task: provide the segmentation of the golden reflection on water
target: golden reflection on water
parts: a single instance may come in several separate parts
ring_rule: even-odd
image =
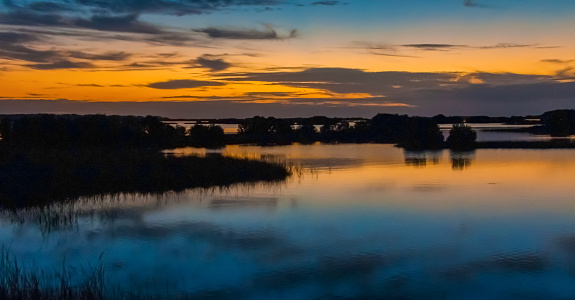
[[[391,145],[366,144],[360,145],[325,145],[315,144],[279,147],[229,146],[218,152],[224,155],[255,158],[270,156],[301,163],[310,170],[315,170],[315,177],[309,174],[302,180],[291,180],[283,190],[285,194],[296,195],[308,200],[313,199],[310,205],[335,205],[356,206],[369,205],[382,206],[391,205],[414,209],[432,210],[477,209],[492,211],[547,211],[572,212],[575,205],[572,201],[575,190],[572,179],[575,174],[575,150],[526,150],[522,149],[486,150],[458,153],[448,151],[422,152],[406,152]],[[186,147],[172,152],[183,154],[202,154],[206,151]]]

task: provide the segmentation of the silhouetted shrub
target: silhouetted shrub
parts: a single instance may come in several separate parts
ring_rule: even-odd
[[[437,123],[430,118],[416,117],[410,117],[408,121],[399,145],[407,149],[437,149],[442,147],[443,145],[444,138]]]
[[[544,127],[545,131],[549,134],[553,136],[568,136],[575,133],[575,110],[555,110],[544,113],[541,117],[541,121]]]
[[[220,126],[211,125],[207,126],[196,124],[190,128],[189,132],[189,136],[190,144],[197,147],[216,148],[220,148],[226,146],[226,138],[225,134],[223,130]]]
[[[463,124],[453,124],[452,128],[451,128],[449,137],[447,138],[447,142],[448,146],[452,149],[472,149],[475,147],[475,143],[477,138],[477,134],[475,130],[473,130],[470,126]]]

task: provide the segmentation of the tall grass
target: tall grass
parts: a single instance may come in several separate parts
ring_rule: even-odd
[[[0,158],[0,207],[19,208],[48,205],[60,201],[72,201],[84,196],[94,196],[118,193],[132,193],[159,194],[172,191],[183,191],[189,188],[223,186],[244,182],[271,181],[280,181],[287,178],[291,171],[285,163],[209,155],[205,157],[188,156],[184,157],[167,156],[158,152],[133,149],[112,150],[108,149],[46,149],[42,151],[13,151],[9,149],[3,149]]]
[[[101,264],[101,255],[96,264],[76,269],[63,266],[61,271],[52,271],[54,272],[42,271],[38,272],[29,270],[19,262],[9,249],[3,247],[0,251],[0,299],[11,300],[71,300],[75,299],[86,300],[100,300],[117,297],[105,293],[105,275],[104,270]],[[82,278],[81,282],[77,278]]]

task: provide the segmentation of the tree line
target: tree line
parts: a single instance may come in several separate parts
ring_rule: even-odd
[[[79,116],[75,115],[28,115],[6,116],[0,118],[0,145],[16,148],[49,148],[142,147],[164,148],[190,146],[216,148],[231,144],[254,143],[265,145],[289,144],[294,142],[309,143],[317,141],[331,143],[337,142],[346,143],[394,143],[408,149],[437,149],[446,147],[446,142],[435,119],[393,114],[378,114],[371,119],[353,122],[343,119],[320,117],[298,119],[299,123],[294,124],[293,120],[258,116],[240,120],[237,135],[225,135],[221,126],[209,125],[196,125],[186,128],[167,124],[159,117],[116,116],[94,115]],[[466,143],[475,141],[471,128],[462,127],[454,128],[453,134],[468,132],[466,136],[446,141],[457,147],[467,147]]]

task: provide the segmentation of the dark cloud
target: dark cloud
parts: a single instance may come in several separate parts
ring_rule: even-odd
[[[62,59],[63,54],[61,52],[54,50],[37,50],[22,45],[6,43],[0,43],[0,59],[16,60],[20,60],[24,61],[41,63],[45,62],[49,62],[58,59]]]
[[[97,15],[93,16],[89,19],[77,19],[73,21],[73,25],[80,27],[103,31],[128,32],[135,33],[156,34],[165,33],[160,28],[154,25],[144,22],[138,20],[139,16],[138,14],[127,14],[129,15],[109,16],[99,16]]]
[[[69,26],[70,24],[69,20],[65,17],[57,14],[47,13],[38,13],[34,11],[30,11],[19,9],[20,10],[11,11],[0,13],[0,24],[16,25],[35,26]]]
[[[538,113],[558,107],[575,107],[572,101],[575,97],[575,83],[561,83],[556,81],[557,77],[553,76],[505,73],[486,73],[482,72],[468,73],[453,72],[439,73],[379,72],[368,72],[356,69],[330,68],[314,68],[295,72],[275,72],[227,75],[226,80],[235,81],[257,81],[294,87],[319,89],[338,94],[365,93],[373,97],[346,101],[348,106],[359,105],[388,106],[403,104],[411,106],[411,111],[423,114],[442,113],[461,114],[465,112],[472,114],[479,112],[489,114],[496,112],[515,113]],[[333,103],[337,103],[338,99],[324,100]],[[290,104],[298,101],[289,100]],[[314,100],[306,104],[320,101]]]
[[[558,64],[567,64],[573,62],[573,60],[569,60],[553,59],[546,59],[539,61],[545,63]]]
[[[96,87],[100,88],[107,87],[102,85],[96,84],[77,84],[74,86],[83,87]]]
[[[474,0],[464,0],[464,5],[465,7],[478,8],[492,8],[491,6],[478,3]]]
[[[23,43],[34,42],[40,40],[38,36],[36,35],[26,33],[10,32],[0,32],[0,43],[16,44]]]
[[[247,29],[228,28],[224,28],[208,27],[209,28],[197,29],[193,31],[203,33],[212,38],[221,39],[234,39],[257,40],[271,40],[293,38],[297,36],[297,30],[291,30],[289,34],[283,35],[278,34],[276,30],[270,27],[266,28],[265,30]]]
[[[231,67],[231,64],[223,59],[216,56],[206,54],[201,56],[194,60],[195,63],[200,67],[209,69],[214,72],[221,71],[225,70]]]
[[[70,51],[53,49],[47,50],[39,50],[23,45],[23,43],[36,41],[40,39],[36,35],[13,32],[0,32],[0,59],[12,60],[16,60],[35,63],[27,66],[36,69],[50,69],[73,68],[89,68],[94,66],[84,62],[73,62],[68,59],[72,58],[95,61],[103,60],[112,61],[122,61],[132,56],[128,53],[122,52],[90,53],[79,51]]]
[[[70,51],[66,54],[70,57],[89,60],[115,61],[123,61],[127,59],[132,56],[130,53],[122,52],[108,52],[100,54],[94,54],[78,51]]]
[[[165,33],[161,28],[152,24],[144,22],[138,20],[139,14],[113,15],[94,15],[87,19],[79,17],[73,17],[63,14],[47,14],[30,11],[17,10],[4,13],[0,13],[0,24],[14,25],[37,26],[62,27],[75,28],[83,28],[101,31],[124,32],[136,33],[157,34]]]
[[[180,0],[176,1],[168,0],[66,0],[42,1],[4,0],[4,5],[9,8],[15,10],[27,10],[44,12],[67,11],[95,13],[103,14],[120,13],[132,14],[133,13],[162,13],[178,15],[197,14],[201,14],[226,9],[232,9],[236,7],[253,7],[257,8],[280,5],[285,2],[278,0]]]
[[[225,79],[235,81],[260,81],[280,84],[289,86],[327,90],[336,93],[368,93],[375,96],[402,93],[412,89],[423,89],[440,88],[445,84],[453,85],[462,83],[457,81],[458,74],[452,73],[421,73],[399,72],[367,72],[357,69],[335,68],[313,68],[297,72],[276,72],[239,74]]]
[[[340,4],[340,1],[315,1],[317,2],[313,2],[311,5],[315,6],[318,5],[331,6]]]
[[[450,50],[455,48],[464,47],[466,47],[461,45],[443,44],[405,44],[407,45],[402,45],[402,47],[420,49],[418,50],[437,51]]]
[[[140,20],[140,14],[174,14],[178,15],[193,14],[199,14],[242,7],[251,7],[258,8],[285,4],[285,1],[273,0],[139,0],[65,0],[45,1],[3,0],[5,6],[0,9],[0,24],[43,27],[46,35],[54,35],[73,36],[84,39],[101,40],[110,40],[110,39],[183,46],[197,39],[201,35],[184,29],[168,28]],[[283,34],[278,33],[275,29],[269,27],[264,30],[231,30],[212,28],[207,28],[202,32],[216,38],[249,39],[284,39],[296,36],[296,30]],[[102,35],[95,32],[124,33],[127,35]],[[90,29],[94,32],[84,31],[79,29]]]
[[[71,6],[67,3],[60,3],[54,2],[40,1],[38,2],[34,2],[30,3],[27,7],[32,10],[42,12],[59,12],[68,11],[72,10]]]
[[[221,86],[225,85],[225,83],[210,81],[203,81],[183,79],[181,80],[171,80],[163,82],[159,82],[148,84],[147,87],[158,89],[188,89],[209,86]]]
[[[88,69],[96,67],[91,63],[85,62],[75,62],[67,60],[60,60],[51,63],[39,64],[32,64],[26,65],[27,67],[38,70],[45,70],[66,69]]]
[[[380,56],[399,57],[412,58],[416,58],[416,56],[407,55],[398,53],[399,51],[399,47],[395,45],[383,44],[379,43],[367,42],[356,41],[351,48],[356,49],[363,49],[369,51],[371,54]]]

